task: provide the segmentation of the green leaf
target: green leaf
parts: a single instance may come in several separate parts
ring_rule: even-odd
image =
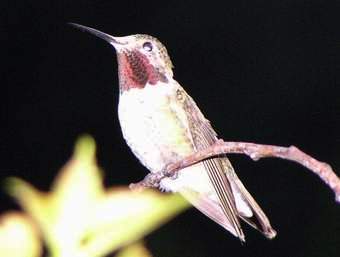
[[[121,190],[114,190],[107,194],[107,196],[97,207],[93,221],[92,230],[89,231],[88,236],[90,239],[85,247],[91,256],[101,256],[108,253],[113,249],[117,249],[141,238],[155,229],[173,217],[179,212],[190,206],[180,195],[165,195],[156,191],[148,190],[141,192],[133,192],[127,189]]]
[[[151,253],[149,252],[145,246],[140,242],[136,242],[138,243],[135,243],[126,247],[120,251],[119,252],[115,257],[152,257]]]
[[[141,238],[180,212],[189,207],[189,204],[178,195],[166,195],[157,191],[147,190],[140,192],[134,192],[125,187],[115,187],[105,190],[103,186],[102,172],[95,162],[95,142],[91,137],[86,136],[79,139],[76,144],[74,154],[67,164],[63,167],[52,186],[51,191],[47,193],[39,191],[29,184],[17,178],[11,178],[7,180],[7,190],[33,218],[40,227],[50,253],[54,257],[88,257],[103,256]]]
[[[0,256],[5,257],[37,257],[42,253],[42,248],[39,239],[39,234],[36,228],[31,220],[26,216],[18,212],[9,212],[0,216]],[[20,246],[17,246],[19,242]]]

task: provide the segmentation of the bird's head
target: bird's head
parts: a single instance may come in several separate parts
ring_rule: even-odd
[[[108,42],[116,49],[118,60],[120,85],[122,90],[126,90],[132,88],[143,88],[147,83],[154,85],[160,81],[166,83],[173,75],[172,69],[173,67],[172,63],[165,47],[157,38],[144,34],[138,34],[120,37],[115,37],[92,28],[73,23],[69,23],[73,26],[82,30],[90,33]]]

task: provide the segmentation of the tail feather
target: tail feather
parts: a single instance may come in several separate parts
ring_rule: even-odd
[[[237,207],[241,205],[243,206],[247,206],[249,210],[254,215],[249,215],[248,210],[245,215],[244,210],[239,210],[239,217],[250,225],[264,234],[267,238],[271,239],[275,237],[277,233],[272,227],[269,220],[265,214],[257,203],[251,195],[246,189],[236,174],[232,174],[233,178],[228,178],[232,185],[234,195],[238,195],[242,198],[234,200],[243,201],[241,204],[237,204]]]
[[[221,208],[220,204],[212,199],[206,194],[200,194],[191,190],[187,189],[189,190],[181,190],[181,194],[192,204],[200,211],[214,221],[223,227],[231,233],[236,237],[238,237],[238,235],[233,226],[231,225],[229,220],[225,215]],[[244,242],[245,238],[240,236],[240,240]]]

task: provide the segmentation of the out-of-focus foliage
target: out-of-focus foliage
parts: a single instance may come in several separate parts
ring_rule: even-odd
[[[118,253],[115,257],[152,257],[152,255],[151,254],[143,244],[139,242],[140,243],[135,243],[130,245],[126,247]]]
[[[38,226],[47,245],[51,257],[90,257],[103,256],[138,240],[189,206],[179,195],[165,195],[153,190],[145,190],[141,192],[134,192],[125,187],[114,187],[107,190],[103,188],[102,172],[97,166],[95,158],[95,142],[90,136],[84,136],[76,144],[74,154],[70,160],[62,169],[53,184],[50,192],[41,192],[23,180],[16,178],[8,178],[6,185],[7,191],[19,202],[22,207],[32,218]],[[123,256],[149,256],[141,245],[137,244],[120,253]],[[21,256],[37,256],[31,252]],[[26,231],[27,235],[33,235],[34,230]],[[14,255],[5,255],[0,252],[0,256],[16,256]]]
[[[0,256],[23,257],[37,257],[41,255],[42,248],[39,239],[39,234],[34,224],[30,218],[21,213],[17,212],[9,212],[0,216]]]

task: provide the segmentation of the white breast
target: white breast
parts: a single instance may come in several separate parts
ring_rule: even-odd
[[[183,128],[173,120],[172,110],[170,109],[169,100],[176,90],[176,85],[161,83],[155,85],[151,85],[147,84],[145,88],[141,89],[136,88],[123,92],[120,97],[118,111],[120,123],[124,138],[137,158],[152,172],[157,172],[163,168],[166,161],[170,158],[172,153],[175,154],[179,147],[176,143],[176,139]]]

